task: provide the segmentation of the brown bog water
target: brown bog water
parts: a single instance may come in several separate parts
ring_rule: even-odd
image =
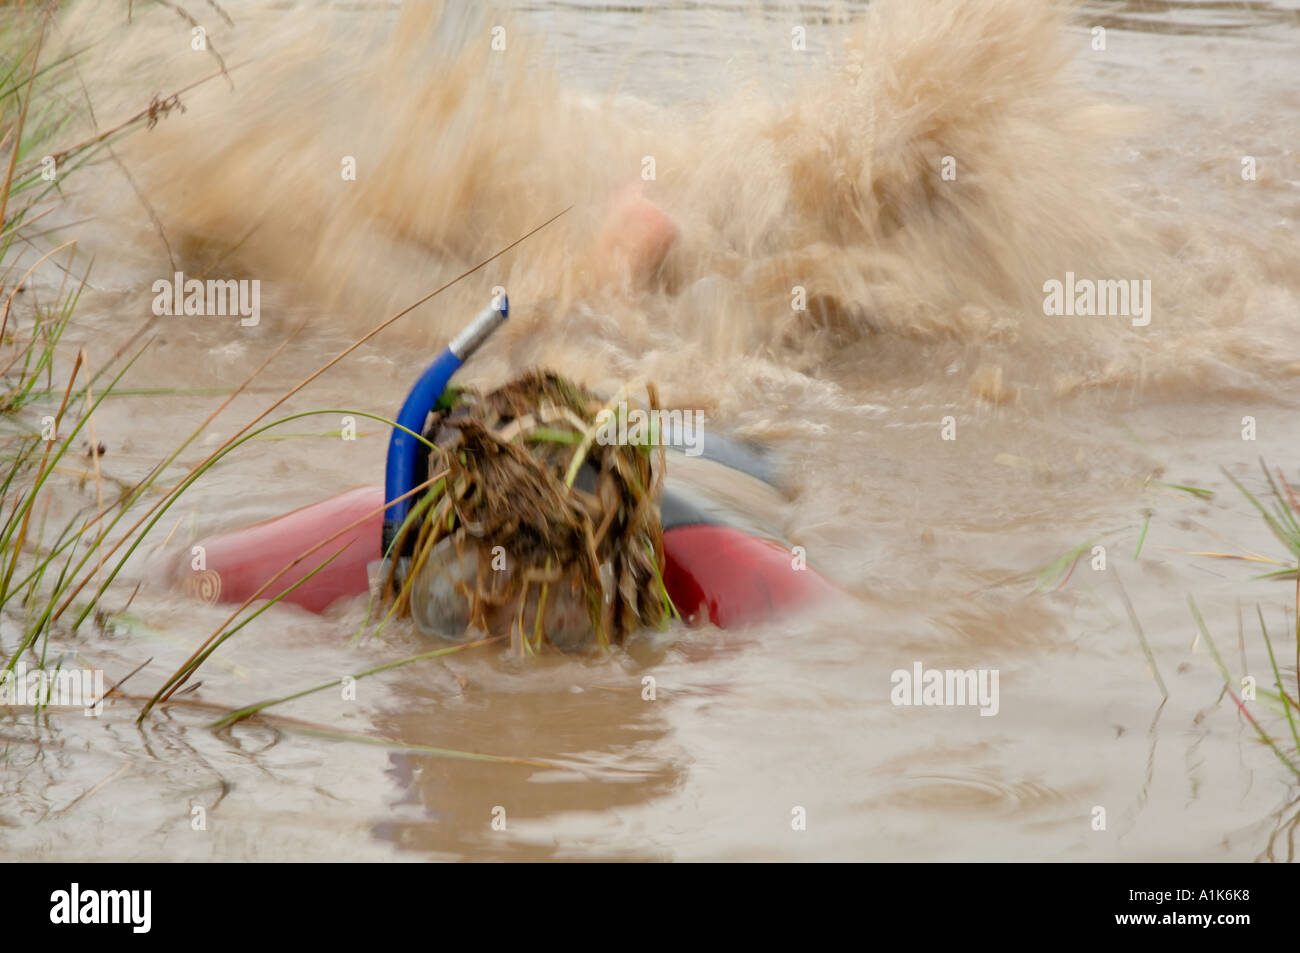
[[[168,115],[68,182],[60,215],[93,273],[70,334],[103,361],[151,316],[153,281],[173,274],[261,281],[260,318],[157,317],[156,340],[95,417],[108,479],[136,481],[287,338],[287,348],[168,471],[176,479],[280,393],[385,318],[571,205],[560,220],[400,321],[295,397],[284,410],[334,409],[244,445],[184,495],[150,540],[174,548],[380,478],[387,429],[365,420],[355,442],[337,436],[342,411],[394,413],[412,379],[499,284],[511,291],[512,321],[463,374],[487,386],[528,365],[547,365],[608,392],[632,377],[654,380],[666,405],[704,410],[711,425],[772,446],[792,491],[787,504],[753,504],[852,598],[740,632],[677,626],[602,657],[518,659],[493,647],[423,662],[291,702],[224,732],[204,727],[214,714],[434,648],[403,622],[358,641],[364,597],[317,616],[277,604],[240,631],[200,671],[201,686],[137,727],[138,702],[112,701],[98,719],[63,710],[5,713],[0,834],[6,856],[48,859],[1293,859],[1300,813],[1296,781],[1235,709],[1187,604],[1193,594],[1232,674],[1273,681],[1254,606],[1267,620],[1288,692],[1296,693],[1293,584],[1252,580],[1261,565],[1197,553],[1286,554],[1222,470],[1261,490],[1258,460],[1297,473],[1300,271],[1300,6],[1293,2],[1090,2],[1060,14],[1033,0],[912,3],[833,5],[568,3],[439,16],[430,5],[252,3],[192,4],[209,49],[191,50],[191,23],[168,8],[73,7],[57,22],[56,47],[88,49],[79,70],[101,129],[222,68]],[[157,553],[135,561],[103,601],[104,619],[56,645],[112,682],[152,658],[123,690],[147,696],[229,614],[156,584]],[[592,257],[609,204],[632,183],[676,220],[681,238],[649,286],[603,276]],[[997,671],[998,708],[893,704],[893,674],[923,668]],[[1068,276],[1150,287],[1128,315],[1045,314],[1045,284]],[[1117,580],[1132,598],[1168,701],[1128,617]],[[94,484],[66,479],[65,505],[93,500]],[[1252,711],[1280,739],[1286,723],[1260,701]],[[461,761],[435,748],[542,763]],[[1213,489],[1207,499],[1162,483]]]

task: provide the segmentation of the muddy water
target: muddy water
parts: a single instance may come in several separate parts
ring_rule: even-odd
[[[213,18],[208,37],[231,73],[184,95],[185,108],[117,148],[163,231],[112,161],[70,185],[66,217],[96,263],[77,329],[104,358],[150,317],[151,282],[174,271],[261,279],[262,319],[159,318],[153,344],[96,420],[111,478],[138,479],[285,339],[291,343],[173,467],[175,477],[282,391],[379,321],[571,204],[564,218],[361,349],[286,406],[391,412],[419,367],[497,283],[511,288],[513,323],[466,373],[481,384],[541,362],[608,389],[637,374],[655,380],[666,400],[775,447],[792,494],[787,507],[764,513],[852,598],[743,632],[677,628],[599,660],[529,660],[481,650],[360,680],[355,701],[325,692],[277,708],[280,717],[210,733],[211,715],[429,648],[403,624],[355,642],[366,606],[343,604],[323,618],[278,606],[254,620],[203,668],[200,688],[137,729],[133,704],[111,704],[102,716],[5,717],[1,813],[6,854],[50,858],[842,858],[1291,859],[1300,812],[1294,780],[1235,712],[1186,603],[1193,594],[1232,672],[1271,681],[1254,611],[1262,606],[1290,692],[1296,689],[1289,586],[1251,580],[1257,565],[1195,553],[1283,553],[1220,468],[1260,486],[1257,458],[1296,474],[1300,187],[1300,15],[1295,4],[1089,3],[1060,21],[1032,1],[785,8],[762,5],[525,4],[496,18],[347,4],[331,15],[278,4],[227,4],[235,25]],[[387,435],[375,425],[344,443],[330,414],[246,446],[185,495],[156,533],[172,547],[377,479]],[[129,27],[88,6],[60,22],[60,42],[101,35],[82,69],[101,124],[218,69],[216,54],[190,51],[188,25],[168,11],[140,12]],[[111,622],[59,643],[114,679],[153,658],[125,689],[148,692],[228,615],[151,583],[151,561],[141,558],[105,603]],[[682,237],[651,286],[597,280],[591,248],[611,198],[634,182],[677,221]],[[891,674],[914,667],[997,670],[999,710],[892,705]],[[1151,280],[1151,319],[1043,314],[1043,283],[1077,277]],[[1120,583],[1143,625],[1166,701],[1126,613]],[[480,752],[546,764],[458,761],[428,748]],[[1085,542],[1090,546],[1069,576],[1036,573]],[[1153,484],[1149,478],[1215,490],[1209,500]],[[505,23],[506,50],[491,50],[491,27]],[[357,181],[340,178],[342,156],[357,158]],[[792,312],[795,285],[813,306]]]

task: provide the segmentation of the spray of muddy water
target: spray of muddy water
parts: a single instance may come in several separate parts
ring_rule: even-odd
[[[428,6],[302,14],[254,6],[205,25],[229,73],[183,95],[184,108],[116,149],[162,226],[166,244],[135,190],[119,184],[74,195],[106,227],[105,315],[142,314],[150,281],[172,272],[263,281],[262,324],[233,345],[234,327],[175,327],[147,373],[225,385],[299,323],[303,368],[569,205],[561,220],[389,331],[306,406],[365,395],[379,413],[394,407],[410,377],[499,283],[511,290],[512,324],[467,376],[489,383],[526,364],[546,364],[604,390],[643,374],[671,405],[693,407],[778,447],[797,495],[780,527],[860,602],[743,634],[677,633],[650,668],[670,704],[643,702],[639,660],[589,668],[541,663],[524,672],[483,659],[401,679],[364,709],[372,727],[409,742],[513,752],[567,763],[582,780],[382,754],[360,761],[362,779],[334,777],[335,748],[299,739],[256,756],[285,769],[279,781],[246,781],[255,790],[300,792],[355,850],[383,855],[387,843],[439,856],[617,854],[641,856],[1253,856],[1276,842],[1277,765],[1249,754],[1262,785],[1241,774],[1241,737],[1225,712],[1204,717],[1216,680],[1187,650],[1189,589],[1227,626],[1244,577],[1184,556],[1219,534],[1268,547],[1222,492],[1214,504],[1144,495],[1143,478],[1160,469],[1217,489],[1219,464],[1300,462],[1289,428],[1300,356],[1292,328],[1300,287],[1294,133],[1300,104],[1284,91],[1258,103],[1268,127],[1213,106],[1269,79],[1269,43],[1295,50],[1294,24],[1281,16],[1256,47],[1221,47],[1212,31],[1193,49],[1112,27],[1113,73],[1097,73],[1080,19],[1033,0],[879,2],[826,25],[816,49],[774,55],[788,70],[748,73],[689,104],[636,95],[558,66],[535,23]],[[217,54],[177,45],[190,27],[170,9],[137,10],[136,23],[89,3],[64,15],[61,40],[100,36],[85,66],[100,116],[129,115],[149,93],[180,88],[218,69]],[[273,449],[196,491],[196,533],[267,515],[376,477],[382,434],[352,456]],[[324,623],[283,611],[252,627],[215,680],[220,702],[278,694],[287,666],[334,674],[363,667],[338,644],[358,621],[351,609]],[[1066,589],[1038,596],[1002,583],[1093,537],[1130,553],[1145,512],[1153,513],[1147,551],[1121,567],[1172,689],[1164,710],[1106,575],[1081,571]],[[653,281],[636,282],[592,264],[609,204],[633,187],[673,216],[681,236]],[[926,664],[1002,671],[999,716],[891,707],[890,672]],[[187,771],[239,776],[261,728],[226,742],[169,726],[191,769],[133,771],[151,799],[136,828],[164,830]],[[1152,321],[1043,314],[1044,283],[1070,272],[1082,278],[1151,280]],[[197,855],[312,855],[309,826],[270,817],[249,801],[225,806],[254,837],[184,850]],[[142,596],[152,627],[194,644],[215,618],[164,593]],[[180,401],[119,414],[142,456],[166,445],[146,435],[200,414]],[[721,14],[702,51],[733,43],[742,20],[790,45],[784,15],[756,10]],[[331,805],[290,767],[294,755],[320,756]],[[511,800],[510,839],[476,833],[502,798]],[[1238,421],[1249,412],[1272,442],[1242,445]],[[791,806],[805,806],[818,822],[789,842]],[[1261,154],[1259,177],[1241,191],[1239,153]],[[336,722],[336,704],[306,702],[303,717]],[[1108,834],[1087,827],[1098,803],[1115,818]],[[418,651],[409,633],[391,633],[385,649]],[[507,50],[491,48],[496,23],[506,23]],[[340,176],[344,156],[356,159],[356,181]],[[939,438],[949,415],[959,438]],[[1161,84],[1141,67],[1159,60]]]
[[[1250,364],[1277,355],[1240,339],[1245,307],[1228,307],[1296,259],[1293,239],[1217,290],[1156,240],[1101,159],[1104,147],[1142,122],[1140,113],[1100,103],[1068,71],[1078,45],[1049,4],[1001,1],[987,4],[877,4],[794,88],[772,91],[753,81],[691,114],[614,95],[598,98],[569,91],[540,53],[541,39],[510,26],[507,51],[491,49],[488,18],[414,3],[384,24],[385,34],[362,41],[353,18],[321,16],[307,35],[254,21],[210,37],[235,72],[183,97],[187,108],[123,150],[189,273],[237,269],[335,314],[335,324],[355,333],[572,204],[564,220],[441,301],[432,320],[407,322],[394,336],[432,349],[494,284],[508,285],[519,304],[516,354],[538,354],[580,374],[647,372],[687,402],[726,400],[698,382],[726,377],[729,392],[754,405],[753,376],[784,369],[813,370],[846,348],[867,377],[889,372],[905,342],[947,340],[988,353],[969,386],[978,395],[1002,400],[1022,387],[1057,391],[1133,378],[1203,382],[1221,353]],[[589,254],[612,196],[634,184],[675,218],[683,237],[651,289],[598,281]],[[1152,279],[1156,327],[1137,332],[1122,323],[1046,320],[1042,284],[1069,271],[1081,276]],[[164,11],[100,44],[110,89],[176,88],[213,71],[214,57],[157,55],[174,26]],[[151,222],[125,210],[145,247],[157,247]],[[354,156],[359,172],[353,183],[339,174],[343,156]],[[794,287],[806,288],[809,312],[793,311]],[[955,181],[939,176],[945,156],[953,157]]]

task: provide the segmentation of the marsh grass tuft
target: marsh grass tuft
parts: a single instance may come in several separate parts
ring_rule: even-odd
[[[1255,605],[1262,640],[1267,651],[1273,682],[1271,688],[1257,686],[1257,697],[1278,716],[1284,719],[1289,731],[1290,741],[1276,738],[1251,710],[1249,705],[1234,690],[1234,680],[1194,599],[1189,594],[1188,605],[1200,635],[1205,641],[1215,665],[1224,681],[1224,691],[1255,730],[1261,740],[1296,777],[1300,778],[1300,701],[1287,690],[1261,606]],[[1294,491],[1279,471],[1275,476],[1261,460],[1260,466],[1271,495],[1261,500],[1225,469],[1225,475],[1259,513],[1268,527],[1290,553],[1282,568],[1256,576],[1256,580],[1273,580],[1296,579],[1296,593],[1290,621],[1296,638],[1296,672],[1300,673],[1300,511]],[[1226,558],[1226,554],[1206,554]]]

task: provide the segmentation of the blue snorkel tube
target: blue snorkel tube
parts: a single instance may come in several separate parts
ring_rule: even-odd
[[[447,348],[425,371],[408,394],[396,421],[401,426],[393,428],[387,455],[385,482],[385,502],[390,505],[386,510],[382,530],[382,552],[384,560],[391,559],[390,548],[415,501],[412,497],[392,503],[415,488],[422,443],[411,433],[422,434],[429,414],[433,411],[451,378],[462,365],[508,317],[508,298],[503,292],[449,343]]]

